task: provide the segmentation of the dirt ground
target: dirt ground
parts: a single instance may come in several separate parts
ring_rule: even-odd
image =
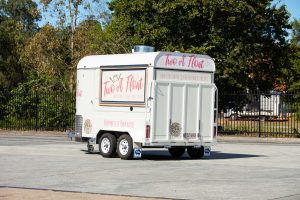
[[[108,195],[94,194],[86,193],[64,192],[48,190],[38,190],[28,189],[8,188],[0,188],[0,199],[3,200],[56,200],[60,199],[67,200],[83,200],[81,199],[88,200],[137,200],[141,199],[148,200],[158,200],[158,198],[148,198],[138,197],[124,196]]]

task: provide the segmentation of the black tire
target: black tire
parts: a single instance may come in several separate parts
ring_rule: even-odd
[[[117,152],[118,156],[122,159],[128,160],[133,158],[133,145],[132,138],[127,134],[122,134],[118,139],[117,148]]]
[[[177,159],[181,157],[185,152],[185,147],[172,147],[168,149],[168,150],[172,157]]]
[[[106,133],[102,135],[99,140],[99,150],[100,154],[104,157],[110,157],[114,156],[114,155],[116,151],[116,146],[117,142],[116,141],[116,137],[113,135],[109,133]]]
[[[190,157],[190,158],[195,159],[199,159],[203,158],[204,154],[204,147],[202,146],[199,148],[191,147],[187,147],[187,151]]]

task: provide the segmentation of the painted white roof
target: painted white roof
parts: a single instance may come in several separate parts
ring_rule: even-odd
[[[86,68],[97,68],[107,66],[123,66],[121,65],[127,66],[134,65],[132,66],[142,65],[146,65],[153,66],[156,68],[172,69],[183,70],[202,71],[215,72],[215,66],[214,62],[212,58],[206,55],[192,54],[181,53],[175,52],[150,52],[146,53],[140,53],[122,54],[100,55],[95,55],[87,56],[81,59],[78,64],[77,69]]]

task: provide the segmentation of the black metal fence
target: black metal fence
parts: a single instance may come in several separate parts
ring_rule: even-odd
[[[54,92],[49,93],[5,93],[0,94],[0,128],[4,129],[25,130],[58,130],[63,131],[69,128],[73,128],[74,124],[75,106],[75,95],[72,93]]]
[[[293,93],[278,93],[275,92],[271,93],[242,93],[220,94],[219,97],[219,112],[218,125],[219,134],[224,135],[240,135],[245,136],[268,137],[300,137],[300,111],[299,94]]]
[[[236,135],[245,136],[268,137],[300,137],[300,95],[295,93],[269,93],[265,94],[259,93],[219,93],[218,131],[219,135]],[[12,93],[4,94],[0,93],[0,128],[4,129],[33,130],[65,130],[74,128],[75,106],[75,94],[72,93],[53,92],[49,93]]]

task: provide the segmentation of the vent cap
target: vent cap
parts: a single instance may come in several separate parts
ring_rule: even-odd
[[[133,51],[133,53],[149,52],[154,52],[155,48],[151,46],[143,45],[135,45]]]

